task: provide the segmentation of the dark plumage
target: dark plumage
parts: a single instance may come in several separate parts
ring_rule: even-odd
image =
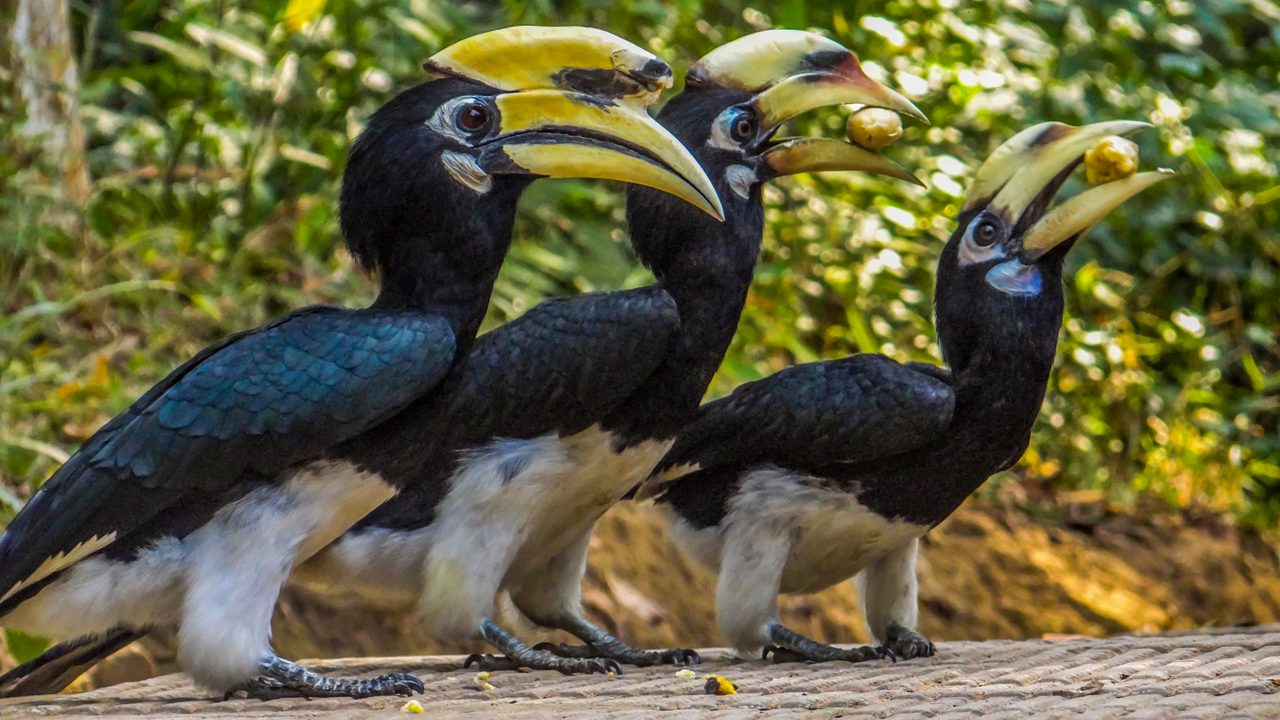
[[[934,653],[932,644],[913,630],[917,618],[915,564],[917,539],[942,520],[992,474],[1013,465],[1026,449],[1052,367],[1063,310],[1063,258],[1087,224],[1076,210],[1092,202],[1092,213],[1108,210],[1136,191],[1128,186],[1069,201],[1049,219],[1045,210],[1089,143],[1111,132],[1134,129],[1127,123],[1077,129],[1050,124],[1021,133],[979,170],[977,183],[990,183],[994,196],[971,198],[938,262],[935,299],[937,331],[947,369],[866,354],[790,368],[703,406],[661,462],[642,494],[655,495],[671,516],[676,537],[696,556],[719,571],[718,610],[722,632],[744,653],[773,653],[777,659],[862,660],[894,654],[907,658]],[[776,616],[777,592],[813,592],[855,575],[871,635],[884,647],[841,650],[801,637],[780,624]]]
[[[734,88],[732,70],[752,61],[751,53],[739,53],[672,99],[659,114],[660,121],[692,151],[714,184],[726,211],[723,223],[645,187],[628,187],[627,218],[635,252],[657,279],[651,287],[544,302],[523,317],[480,338],[449,389],[397,416],[380,431],[346,445],[347,456],[385,476],[423,479],[415,487],[382,506],[297,572],[301,582],[347,589],[416,606],[434,633],[460,643],[479,635],[508,657],[475,656],[485,668],[525,666],[571,672],[616,670],[618,661],[642,665],[697,660],[691,651],[644,652],[630,647],[584,619],[579,596],[588,540],[597,518],[641,481],[695,411],[734,334],[757,259],[763,226],[760,184],[784,172],[770,165],[773,132],[789,115],[826,104],[827,95],[794,100],[767,123],[752,107],[763,90],[800,72],[857,66],[851,52],[815,35],[785,31],[759,40],[776,60],[779,48],[791,48],[794,63],[781,65],[762,87]],[[542,646],[531,650],[493,623],[495,594],[505,589],[523,615],[543,626],[566,630],[589,643],[583,647]],[[863,100],[875,102],[877,84],[843,73],[831,85],[874,94]],[[802,172],[809,166],[797,160],[786,172]],[[848,168],[864,167],[861,155]],[[816,45],[820,63],[809,62]]]
[[[211,511],[194,515],[183,511],[194,502],[213,495],[224,505],[251,489],[259,478],[272,478],[294,463],[320,456],[328,447],[374,425],[435,384],[449,366],[455,351],[454,335],[444,319],[407,312],[351,311],[339,308],[315,307],[301,310],[267,326],[234,336],[205,350],[180,367],[92,437],[78,453],[62,467],[10,525],[0,542],[0,588],[9,589],[31,575],[42,561],[98,537],[117,537],[102,553],[111,559],[131,559],[137,549],[166,534],[181,537],[208,521]],[[0,603],[0,614],[13,608],[10,602]],[[240,477],[249,476],[254,482],[237,486]]]
[[[386,423],[377,435],[368,435],[348,444],[342,451],[386,477],[413,479],[412,486],[362,519],[352,531],[370,528],[411,530],[431,525],[439,502],[449,488],[448,481],[467,452],[496,438],[527,439],[553,432],[564,437],[584,430],[629,396],[660,361],[679,320],[675,303],[661,287],[648,287],[612,293],[594,293],[543,302],[521,317],[479,338],[449,386]],[[513,476],[522,467],[511,467]]]
[[[611,659],[562,658],[545,651],[522,650],[491,623],[497,589],[510,592],[518,608],[536,622],[590,637],[597,645],[618,642],[583,619],[577,600],[586,539],[599,516],[642,478],[660,451],[652,442],[670,437],[694,410],[732,337],[754,268],[763,222],[757,187],[749,199],[729,194],[722,172],[742,154],[702,146],[710,119],[745,94],[719,91],[686,92],[669,102],[658,117],[695,155],[714,182],[727,211],[724,224],[659,192],[634,186],[628,189],[628,217],[637,256],[658,276],[657,284],[633,290],[590,294],[542,303],[518,319],[482,336],[446,389],[414,405],[379,429],[342,446],[341,456],[411,487],[369,514],[339,541],[299,569],[296,577],[306,584],[333,586],[417,604],[436,634],[461,642],[479,633],[513,659],[484,658],[485,667],[527,666],[571,672],[617,670],[616,659],[642,664],[696,657],[687,651],[645,653],[620,645]],[[650,459],[597,466],[595,460],[639,446]],[[459,577],[442,568],[469,565],[477,570]],[[550,491],[551,485],[575,499]],[[475,484],[495,482],[490,490]]]
[[[651,54],[606,33],[572,28],[522,28],[486,34],[464,52],[441,51],[436,79],[403,92],[375,113],[350,153],[341,196],[341,226],[353,255],[381,279],[380,294],[368,309],[312,307],[221,341],[180,367],[92,437],[44,486],[0,537],[0,613],[6,626],[76,639],[0,678],[0,693],[48,691],[117,646],[156,627],[177,627],[179,661],[201,684],[219,691],[243,689],[254,695],[362,696],[422,691],[421,681],[404,673],[363,680],[326,678],[275,656],[269,646],[271,609],[288,572],[415,478],[353,463],[341,448],[426,397],[457,370],[474,338],[510,237],[518,196],[536,176],[551,174],[653,182],[713,212],[718,206],[701,189],[708,181],[678,142],[633,106],[618,106],[615,93],[590,97],[556,87],[558,55],[604,67],[620,62],[650,69]],[[535,61],[515,69],[496,55],[530,41],[541,48]],[[503,85],[503,89],[465,79],[472,72]],[[581,151],[581,166],[563,169]]]
[[[342,198],[342,221],[355,255],[382,276],[383,292],[370,308],[305,307],[264,327],[233,335],[182,365],[99,431],[44,486],[0,537],[0,613],[9,625],[58,634],[97,633],[122,624],[141,630],[175,621],[190,635],[179,642],[215,644],[217,634],[236,634],[234,611],[201,613],[167,589],[173,578],[191,571],[194,549],[175,550],[161,562],[156,548],[184,541],[201,528],[215,545],[218,527],[252,534],[253,520],[228,518],[225,513],[275,487],[286,496],[290,472],[323,459],[327,449],[377,425],[435,386],[470,342],[507,243],[517,196],[530,179],[513,175],[500,185],[497,204],[476,203],[458,191],[433,158],[441,144],[425,134],[421,124],[441,101],[460,93],[493,92],[479,85],[447,79],[405,91],[370,120],[368,133],[353,150]],[[133,592],[170,596],[164,610],[149,608],[137,613],[102,605],[76,614],[74,602],[52,622],[41,608],[71,593],[83,593],[110,574],[124,572],[134,579],[101,588],[127,605]],[[220,689],[251,680],[263,657],[251,652],[246,657],[192,658],[185,663],[201,682]],[[407,692],[415,683],[396,676],[381,681],[392,692]],[[430,217],[470,212],[463,227]],[[259,636],[254,646],[267,653],[265,626],[241,630]],[[395,490],[382,480],[370,480],[373,494],[385,497]],[[254,578],[228,574],[219,583],[252,582]],[[327,510],[339,517],[361,512],[339,506]],[[262,560],[293,549],[263,548]],[[377,683],[363,683],[356,691],[379,691]],[[259,599],[269,616],[273,594]],[[304,538],[312,531],[291,527]],[[206,652],[190,647],[188,657]],[[277,522],[290,524],[285,512]]]

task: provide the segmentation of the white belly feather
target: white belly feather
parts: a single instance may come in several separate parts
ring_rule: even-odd
[[[300,568],[295,577],[305,584],[337,587],[398,604],[417,602],[433,633],[442,638],[463,639],[474,633],[479,619],[492,613],[497,592],[541,578],[550,561],[584,535],[609,508],[646,476],[669,447],[670,442],[649,442],[615,453],[612,435],[595,426],[567,438],[550,435],[524,440],[499,439],[464,454],[449,481],[449,487],[430,525],[410,531],[368,528],[347,535]]]
[[[350,463],[325,461],[307,465],[276,485],[258,488],[217,512],[209,522],[183,538],[161,537],[129,560],[112,560],[98,555],[81,560],[5,618],[5,626],[60,638],[101,632],[121,624],[137,627],[180,627],[180,638],[191,638],[180,651],[187,670],[210,687],[220,687],[253,669],[268,646],[270,612],[289,567],[330,543],[360,517],[394,495],[394,489],[378,476],[357,471]]]
[[[686,553],[712,570],[718,571],[725,553],[740,547],[777,543],[786,547],[776,556],[786,561],[781,567],[760,569],[765,582],[776,581],[779,591],[787,593],[813,593],[856,575],[869,564],[928,532],[927,526],[882,517],[857,501],[853,493],[829,486],[820,479],[770,467],[750,471],[731,500],[727,513],[718,525],[701,529],[694,528],[670,509],[666,510],[675,539]]]

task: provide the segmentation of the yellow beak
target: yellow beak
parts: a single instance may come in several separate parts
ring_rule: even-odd
[[[495,101],[500,114],[499,134],[486,143],[485,157],[492,162],[491,151],[502,152],[511,163],[511,171],[556,178],[579,177],[619,180],[661,189],[686,201],[722,221],[725,216],[721,202],[709,178],[684,145],[644,111],[629,104],[604,105],[594,96],[554,90],[533,90],[499,95]],[[501,163],[485,163],[491,167],[501,167]]]
[[[1084,153],[1098,141],[1110,135],[1126,135],[1151,126],[1147,123],[1132,121],[1111,121],[1076,127],[1054,122],[1041,123],[1021,131],[997,148],[976,172],[962,210],[968,211],[989,201],[988,210],[1000,214],[1008,221],[1015,221],[1053,178],[1081,160]]]
[[[455,152],[449,160],[462,174],[519,173],[558,178],[576,177],[619,180],[650,186],[681,198],[723,221],[723,208],[710,180],[685,147],[645,111],[672,82],[671,68],[649,52],[613,34],[591,28],[518,26],[479,34],[456,43],[431,57],[424,66],[433,77],[458,77],[503,91],[493,99],[498,115],[496,132],[477,145],[478,156],[472,161]]]
[[[837,171],[862,171],[894,178],[923,187],[924,183],[898,164],[879,154],[850,143],[833,139],[804,137],[787,139],[776,144],[763,154],[763,158],[773,172],[779,176],[810,172]]]
[[[914,104],[897,92],[878,83],[864,74],[856,56],[847,50],[846,60],[830,71],[808,72],[790,76],[757,95],[753,103],[764,126],[773,127],[801,114],[818,108],[846,104],[857,104],[886,109],[915,118],[927,124],[927,118]]]
[[[690,87],[722,87],[755,93],[747,104],[755,113],[760,127],[770,132],[786,121],[811,110],[834,105],[856,104],[887,109],[928,123],[926,117],[907,98],[867,77],[854,53],[835,41],[813,33],[794,30],[770,30],[749,35],[716,48],[692,66],[685,80]],[[814,138],[787,138],[774,143],[762,156],[775,175],[838,170],[858,170],[885,175],[917,184],[923,184],[903,168],[873,152],[842,141]]]
[[[423,66],[434,77],[453,76],[462,77],[505,91],[540,89],[561,89],[598,95],[605,98],[633,100],[644,106],[651,105],[661,92],[672,86],[672,71],[666,63],[642,48],[606,31],[584,27],[516,26],[479,34],[460,41],[433,55]]]
[[[1055,208],[1034,224],[1023,237],[1023,250],[1021,256],[1025,263],[1030,263],[1070,238],[1082,236],[1113,209],[1144,190],[1176,174],[1172,170],[1163,169],[1155,171],[1145,172],[1109,182],[1086,191],[1068,200]]]
[[[1011,227],[1019,223],[1031,207],[1036,215],[1052,201],[1053,195],[1090,148],[1108,136],[1129,134],[1151,126],[1146,123],[1133,121],[1110,121],[1076,127],[1058,123],[1042,123],[1020,132],[996,149],[977,171],[962,212],[969,211],[985,205],[986,211],[999,215]],[[1169,169],[1135,174],[1094,187],[1066,201],[1041,216],[1022,235],[1021,260],[1028,265],[1067,240],[1081,236],[1113,209],[1140,192],[1174,175]]]

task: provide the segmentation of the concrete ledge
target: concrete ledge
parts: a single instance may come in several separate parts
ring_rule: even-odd
[[[822,718],[1011,718],[1076,716],[1094,718],[1280,718],[1280,625],[1212,631],[1088,639],[940,643],[938,657],[895,663],[781,665],[738,661],[723,650],[707,650],[696,680],[679,679],[674,667],[631,669],[616,678],[517,672],[494,673],[489,691],[479,688],[474,671],[460,670],[460,657],[374,658],[315,661],[313,667],[356,674],[402,670],[422,673],[428,692],[416,698],[427,709],[423,717],[594,718],[604,715],[627,718],[702,718],[713,712],[717,718],[812,716]],[[331,718],[399,717],[403,699],[336,700],[214,701],[177,674],[80,694],[0,701],[0,717],[178,717]],[[722,674],[738,684],[736,696],[710,696],[703,692],[705,674]]]

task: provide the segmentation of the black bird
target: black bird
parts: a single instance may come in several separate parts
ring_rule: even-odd
[[[933,655],[933,645],[914,629],[917,618],[917,540],[946,517],[989,476],[1016,463],[1027,445],[1053,363],[1063,308],[1063,261],[1074,242],[1116,205],[1167,176],[1165,172],[1142,173],[1089,190],[1045,214],[1054,196],[1087,149],[1101,138],[1142,128],[1143,123],[1107,122],[1076,128],[1054,123],[1032,126],[997,149],[978,171],[954,232],[943,250],[937,268],[936,325],[946,367],[898,362],[874,353],[794,366],[703,406],[678,439],[640,495],[655,496],[670,518],[675,539],[695,558],[718,571],[717,611],[720,630],[742,654],[773,653],[776,660],[862,660],[893,655],[905,658]],[[782,625],[777,616],[777,593],[813,593],[854,575],[869,632],[882,646],[840,649],[804,637]]]
[[[657,193],[628,191],[628,218],[634,248],[658,280],[649,287],[550,301],[479,339],[451,391],[434,398],[440,402],[397,417],[382,434],[354,444],[353,456],[385,477],[428,478],[378,509],[298,571],[298,580],[416,605],[436,635],[461,643],[479,635],[508,657],[476,656],[483,668],[522,666],[566,672],[617,671],[617,661],[643,665],[696,660],[691,651],[644,652],[632,648],[585,620],[579,599],[589,537],[598,518],[649,473],[698,404],[735,331],[755,264],[762,232],[761,184],[781,175],[816,170],[859,169],[914,181],[911,175],[883,157],[841,141],[810,138],[771,141],[779,125],[796,114],[827,105],[859,102],[922,117],[908,100],[865,77],[854,54],[832,41],[804,31],[765,31],[728,44],[707,55],[689,71],[686,89],[663,108],[659,119],[691,149],[715,183],[727,211],[722,225]],[[590,643],[586,648],[528,647],[495,622],[495,594],[506,590],[519,611],[543,627],[563,629]]]
[[[710,214],[721,212],[709,180],[683,146],[640,107],[670,84],[671,70],[649,53],[608,33],[584,28],[513,28],[472,37],[441,52],[426,63],[433,79],[399,95],[375,113],[352,149],[341,194],[341,223],[349,248],[363,266],[380,274],[382,290],[368,308],[310,307],[213,345],[186,362],[95,434],[38,492],[0,537],[0,615],[8,628],[75,639],[0,678],[5,694],[28,694],[64,686],[86,665],[155,627],[176,627],[179,663],[202,685],[217,691],[244,689],[255,695],[362,696],[422,691],[419,679],[402,673],[362,681],[325,677],[276,656],[268,645],[271,610],[292,566],[312,555],[416,477],[380,475],[341,456],[339,446],[383,422],[448,379],[472,343],[509,241],[518,197],[536,177],[598,177],[650,183],[688,199]]]

